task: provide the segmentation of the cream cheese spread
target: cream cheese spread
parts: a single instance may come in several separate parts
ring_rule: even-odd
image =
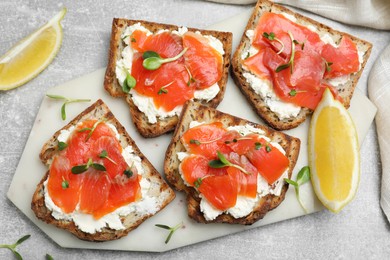
[[[277,115],[280,120],[296,117],[299,113],[301,111],[301,107],[297,106],[297,105],[280,100],[273,89],[272,82],[263,79],[249,72],[245,72],[243,75],[247,82],[252,88],[256,94],[260,95],[269,109]],[[254,55],[259,51],[252,45],[253,39],[255,33],[254,30],[247,30],[245,33],[246,37],[250,40],[250,45],[243,50],[241,54],[241,59],[244,60]],[[342,76],[329,79],[326,81],[333,86],[337,87],[342,86],[349,82],[351,75]],[[328,43],[337,48],[338,46],[330,34],[326,33],[321,36],[320,38],[324,43]],[[296,22],[297,20],[294,16],[283,12],[282,15],[293,22]],[[358,51],[360,67],[364,60],[364,52]],[[317,29],[312,25],[308,25],[307,28],[313,32],[317,32]]]
[[[271,194],[278,196],[281,194],[281,191],[284,184],[284,178],[288,178],[288,170],[287,168],[280,178],[271,185],[258,173],[257,186],[257,195],[255,198],[251,198],[243,196],[238,196],[235,206],[225,211],[217,210],[201,193],[200,196],[201,200],[200,204],[200,208],[206,220],[210,221],[213,220],[223,213],[227,213],[231,215],[235,218],[239,218],[244,217],[250,214],[253,210],[259,200],[266,195]],[[271,140],[263,134],[265,134],[263,130],[256,128],[249,124],[244,125],[231,126],[226,129],[231,130],[235,130],[239,132],[242,136],[253,133],[258,134],[269,142]],[[186,152],[177,153],[178,158],[181,162],[188,156],[190,156],[190,154]],[[277,143],[275,142],[270,142],[272,146],[280,150],[284,155],[285,153],[284,149]],[[189,127],[191,128],[200,125],[205,124],[202,122],[192,121]],[[190,186],[184,179],[182,171],[179,165],[179,171],[186,186]]]
[[[131,74],[133,56],[137,51],[131,48],[129,36],[136,30],[140,30],[146,32],[148,36],[153,33],[139,23],[137,23],[126,28],[121,36],[121,37],[126,45],[121,54],[121,58],[117,61],[115,70],[118,81],[121,86],[126,78],[127,72]],[[153,98],[141,95],[134,90],[130,91],[131,98],[140,111],[144,113],[148,119],[148,122],[153,124],[156,123],[159,118],[162,119],[176,115],[179,116],[182,109],[181,105],[176,107],[171,111],[168,112],[163,109],[159,109],[154,105]],[[220,90],[219,85],[216,83],[208,88],[201,90],[196,90],[194,94],[194,99],[209,101],[216,97]],[[222,42],[216,38],[210,35],[202,35],[208,40],[211,47],[212,47],[222,55],[224,55],[224,51]],[[180,27],[176,30],[172,31],[172,33],[177,35],[182,36],[189,30],[185,27]],[[160,30],[156,34],[164,32],[169,30]],[[201,34],[198,30],[196,34]]]
[[[134,153],[132,146],[127,146],[122,150],[122,155],[129,166],[133,165],[136,167],[137,171],[142,177],[140,183],[142,198],[138,201],[133,202],[127,205],[121,207],[110,213],[105,215],[99,219],[95,219],[92,215],[83,213],[79,211],[79,205],[77,205],[75,210],[71,213],[64,213],[53,201],[48,192],[47,184],[50,177],[44,182],[44,195],[46,207],[50,210],[53,217],[58,220],[62,220],[73,221],[78,228],[84,232],[92,234],[102,231],[102,229],[107,227],[116,230],[122,230],[126,228],[121,221],[121,217],[126,216],[132,213],[135,213],[142,216],[156,213],[160,209],[156,198],[148,196],[148,192],[151,185],[147,178],[143,177],[145,173],[144,169],[142,165],[141,158]],[[73,126],[66,130],[61,130],[60,134],[58,137],[58,141],[66,142],[72,132],[76,128]],[[116,134],[116,137],[119,141],[119,133],[113,124],[106,123]]]

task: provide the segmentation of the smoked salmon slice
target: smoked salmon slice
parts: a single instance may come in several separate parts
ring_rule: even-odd
[[[222,55],[216,50],[208,44],[208,40],[201,35],[193,32],[188,32],[183,35],[183,46],[188,49],[184,56],[186,65],[191,73],[193,79],[193,83],[195,84],[197,89],[204,89],[209,87],[218,82],[222,75],[222,63],[223,65]]]
[[[135,168],[128,165],[122,155],[122,148],[115,136],[115,132],[105,123],[97,120],[86,120],[73,131],[67,141],[67,147],[58,154],[53,160],[50,169],[47,187],[48,187],[48,192],[54,203],[61,208],[64,213],[71,213],[78,207],[81,212],[92,215],[97,219],[113,211],[117,208],[130,203],[140,198],[140,191],[139,176]],[[93,167],[85,168],[85,172],[75,173],[71,169],[76,166],[83,166],[87,167],[88,161],[101,165],[105,169],[96,169]]]
[[[326,87],[330,87],[332,92],[337,99],[342,100],[334,87],[326,83],[325,79],[327,79],[350,74],[358,71],[360,64],[356,45],[352,41],[348,36],[344,36],[337,47],[323,42],[317,33],[304,26],[297,24],[280,14],[266,12],[260,18],[255,33],[252,44],[259,50],[256,54],[248,58],[243,61],[244,66],[250,71],[262,79],[268,80],[272,85],[276,94],[281,100],[292,103],[301,107],[315,109],[319,102],[323,92]]]
[[[204,89],[209,87],[220,80],[222,76],[223,64],[222,55],[210,45],[208,40],[204,36],[191,32],[187,32],[182,36],[167,31],[147,36],[146,32],[139,30],[135,30],[130,37],[131,47],[137,51],[133,56],[131,74],[136,81],[135,91],[142,95],[153,98],[154,104],[157,108],[161,108],[167,112],[171,111],[176,107],[183,105],[186,101],[193,98],[196,89]],[[157,70],[148,70],[143,65],[143,53],[150,51],[157,53],[162,58],[170,58],[174,57],[182,52],[186,47],[187,49],[183,56],[174,61],[162,64]]]
[[[198,188],[201,193],[214,207],[220,210],[225,210],[235,205],[238,195],[254,199],[257,195],[257,188],[258,174],[264,177],[271,186],[287,169],[289,165],[289,160],[284,154],[270,144],[263,138],[257,134],[249,134],[244,136],[234,130],[229,131],[223,127],[222,122],[212,122],[214,123],[203,124],[193,127],[186,131],[181,137],[181,141],[190,155],[186,156],[181,163],[180,170],[183,178],[190,186]],[[220,160],[221,154],[230,164],[228,165],[214,166],[213,161]]]

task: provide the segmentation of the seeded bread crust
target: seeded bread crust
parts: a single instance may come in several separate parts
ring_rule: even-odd
[[[186,186],[183,181],[179,172],[179,168],[180,162],[177,157],[177,153],[186,151],[180,140],[181,136],[189,129],[189,124],[193,121],[209,123],[218,121],[223,123],[224,127],[250,124],[255,127],[265,131],[265,135],[271,139],[271,141],[279,143],[284,149],[289,160],[289,169],[288,176],[291,177],[293,169],[297,161],[300,148],[300,141],[299,139],[274,130],[265,126],[259,125],[237,117],[224,113],[212,108],[207,107],[195,102],[187,102],[180,117],[178,125],[175,130],[172,140],[166,152],[164,164],[164,170],[167,180],[176,190],[185,192],[187,196],[188,216],[200,223],[225,223],[249,225],[264,217],[267,212],[275,208],[284,200],[288,186],[286,183],[283,187],[280,196],[271,195],[271,194],[265,196],[260,199],[255,208],[248,216],[236,219],[229,214],[222,214],[212,221],[207,221],[200,210],[200,199],[198,191],[192,187]]]
[[[158,199],[159,210],[156,213],[161,210],[172,201],[175,197],[174,191],[170,188],[150,162],[141,152],[133,140],[128,134],[125,129],[115,117],[103,101],[99,100],[85,110],[68,124],[53,135],[44,145],[39,155],[42,162],[49,167],[53,159],[59,151],[57,138],[62,130],[68,129],[72,126],[87,119],[106,119],[108,123],[113,124],[120,135],[120,143],[123,148],[131,145],[136,155],[140,157],[145,171],[142,178],[146,178],[150,181],[151,185],[147,195]],[[108,228],[103,228],[101,232],[97,232],[94,234],[85,233],[78,228],[73,221],[59,220],[55,219],[51,214],[52,212],[45,206],[44,189],[44,183],[50,174],[48,170],[38,185],[32,199],[31,207],[37,218],[47,223],[68,231],[83,240],[94,241],[106,241],[118,239],[126,235],[132,230],[139,226],[139,225],[153,214],[141,215],[135,212],[120,218],[125,228],[124,230],[115,230]]]
[[[344,101],[344,105],[347,109],[358,81],[369,57],[372,49],[372,44],[349,34],[335,30],[327,26],[284,7],[266,0],[259,0],[256,5],[252,14],[247,24],[239,45],[234,54],[232,60],[233,79],[247,99],[256,113],[267,123],[272,127],[279,130],[288,130],[296,127],[306,120],[307,116],[314,112],[307,108],[302,108],[297,117],[280,120],[276,114],[268,108],[262,97],[254,92],[252,88],[243,75],[246,72],[250,72],[243,68],[241,54],[248,49],[251,44],[249,38],[244,34],[248,30],[255,30],[259,20],[264,12],[281,13],[286,13],[293,16],[297,19],[296,23],[306,26],[312,25],[316,28],[319,35],[329,34],[337,45],[344,35],[349,36],[356,45],[359,52],[364,53],[361,67],[359,71],[351,75],[350,80],[343,85],[336,87],[340,95]]]
[[[158,119],[157,123],[153,124],[149,123],[147,118],[144,113],[139,110],[134,103],[130,95],[123,92],[121,86],[117,80],[115,70],[117,61],[121,59],[121,53],[125,46],[121,38],[122,33],[127,27],[137,23],[141,23],[140,24],[154,33],[160,30],[167,30],[171,31],[176,30],[180,27],[175,25],[156,23],[139,20],[131,20],[114,18],[112,26],[112,30],[109,53],[109,59],[104,80],[104,87],[108,93],[114,97],[124,97],[130,108],[130,114],[135,125],[140,134],[145,137],[155,137],[173,130],[178,122],[178,116],[169,117],[164,119]],[[225,92],[229,69],[232,45],[232,33],[228,32],[223,32],[208,30],[203,30],[192,28],[187,29],[194,32],[198,31],[205,35],[210,35],[215,37],[222,42],[225,54],[223,56],[223,71],[222,76],[218,83],[220,91],[215,98],[208,102],[204,101],[200,101],[204,104],[211,107],[217,107],[222,100]]]

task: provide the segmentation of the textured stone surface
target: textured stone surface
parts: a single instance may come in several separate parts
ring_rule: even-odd
[[[160,254],[148,253],[65,249],[58,246],[34,225],[5,197],[44,94],[49,88],[105,66],[112,20],[113,17],[122,17],[183,25],[202,28],[248,9],[251,6],[232,6],[200,1],[180,0],[165,1],[157,0],[117,1],[61,1],[37,0],[25,1],[1,0],[0,5],[0,55],[19,40],[40,26],[63,6],[68,7],[68,12],[62,23],[64,27],[64,39],[61,49],[51,65],[36,78],[22,87],[0,94],[0,243],[12,243],[25,234],[33,235],[18,249],[26,259],[43,259],[47,252],[56,259],[119,259],[140,258],[151,259],[157,257],[165,259],[256,258],[277,259],[281,258],[304,259],[379,259],[390,256],[390,226],[379,207],[381,171],[376,133],[373,124],[361,148],[361,184],[355,199],[338,215],[325,211],[186,247]],[[373,51],[358,87],[363,93],[367,93],[367,75],[374,61],[380,52],[390,41],[390,33],[357,27],[346,26],[314,16],[318,19],[338,28],[372,41],[374,45]],[[12,259],[12,254],[8,250],[0,249],[0,259]],[[181,239],[178,233],[175,239]]]

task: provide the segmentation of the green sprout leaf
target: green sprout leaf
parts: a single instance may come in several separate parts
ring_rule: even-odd
[[[199,145],[202,143],[198,140],[194,139],[190,139],[190,144],[194,144]]]
[[[209,161],[208,165],[212,168],[217,168],[230,167],[234,167],[238,169],[244,173],[249,175],[250,173],[240,166],[236,164],[234,164],[228,161],[228,159],[219,151],[217,151],[218,160],[213,160]]]
[[[167,90],[163,87],[159,89],[161,90],[158,91],[158,95],[165,94],[169,93],[168,92],[168,90]]]
[[[153,51],[147,51],[143,53],[142,58],[145,59],[152,57],[154,57],[161,58],[159,54]]]
[[[96,121],[92,128],[88,128],[88,127],[80,129],[80,130],[77,131],[80,132],[90,131],[88,135],[87,136],[85,141],[88,141],[90,137],[91,137],[93,133],[96,129],[99,124],[104,122],[106,120],[100,120]]]
[[[197,178],[197,179],[195,182],[194,180],[194,185],[196,188],[200,188],[199,187],[202,183],[203,182],[203,178]]]
[[[78,165],[71,168],[71,172],[74,174],[80,174],[88,170],[88,169],[90,167],[85,164],[81,165]]]
[[[189,48],[184,48],[179,54],[171,58],[167,58],[165,59],[161,58],[157,53],[158,56],[150,56],[148,55],[149,57],[143,60],[143,67],[148,70],[155,70],[161,67],[162,64],[174,61],[178,59],[182,56],[184,55],[184,54],[188,49]],[[153,53],[149,51],[148,51],[148,53]],[[144,55],[146,53],[145,51]]]
[[[91,166],[93,168],[96,170],[101,171],[106,171],[106,169],[104,165],[96,163],[92,163]]]
[[[255,150],[260,150],[262,146],[263,145],[259,142],[256,142],[255,145]]]
[[[293,97],[296,96],[297,92],[295,89],[292,89],[289,93],[289,95]]]
[[[72,99],[62,96],[58,95],[54,95],[48,94],[46,96],[52,99],[57,100],[64,101],[63,105],[61,107],[61,116],[62,120],[66,120],[66,105],[70,103],[83,102],[89,102],[92,100],[88,99]]]
[[[103,149],[101,153],[97,156],[99,156],[99,158],[104,158],[108,160],[114,164],[117,165],[117,164],[113,159],[108,156],[108,152],[107,151]]]
[[[326,62],[325,60],[326,70],[328,72],[330,72],[332,68],[330,66],[334,63],[332,62]]]
[[[133,175],[133,171],[129,169],[127,169],[124,171],[124,175],[125,175],[129,178],[131,178]]]
[[[47,254],[46,255],[46,260],[54,260],[54,259],[51,255]]]
[[[122,86],[122,91],[126,93],[129,93],[131,90],[132,89],[136,86],[136,82],[135,78],[126,71],[126,78],[123,83]]]
[[[307,214],[308,211],[302,202],[300,198],[299,192],[300,190],[300,186],[306,183],[310,180],[310,170],[309,166],[305,166],[298,172],[296,181],[294,181],[290,179],[285,178],[284,180],[289,184],[293,186],[294,186],[297,199],[301,206]]]
[[[59,141],[58,144],[58,149],[61,151],[65,149],[66,147],[67,149],[68,144],[64,142]]]
[[[65,189],[69,188],[69,182],[62,176],[63,181],[62,181],[61,185],[63,189]]]
[[[276,36],[274,32],[266,33],[268,32],[263,32],[262,36],[271,41],[277,41],[280,45],[281,43],[281,49],[276,53],[278,54],[282,53],[285,47],[283,42],[278,38]]]
[[[91,167],[95,169],[95,170],[102,171],[106,171],[106,169],[103,165],[96,163],[93,162],[91,158],[90,157],[87,163],[87,164],[78,165],[71,168],[71,172],[74,174],[80,174],[86,171]]]
[[[295,45],[293,36],[290,31],[288,33],[291,40],[291,55],[288,63],[284,64],[281,65],[277,67],[275,71],[278,72],[279,72],[290,67],[291,73],[293,73],[294,60],[295,54]]]
[[[26,235],[18,239],[16,243],[8,245],[9,244],[2,244],[1,243],[0,248],[7,248],[12,251],[12,252],[17,259],[21,260],[23,259],[21,255],[16,251],[16,247],[25,241],[30,238],[31,235]]]
[[[160,228],[165,229],[169,231],[169,233],[165,241],[165,244],[167,244],[170,240],[172,236],[178,229],[183,227],[184,225],[182,221],[181,223],[180,223],[173,227],[170,227],[166,225],[159,224],[155,224],[155,226]]]

